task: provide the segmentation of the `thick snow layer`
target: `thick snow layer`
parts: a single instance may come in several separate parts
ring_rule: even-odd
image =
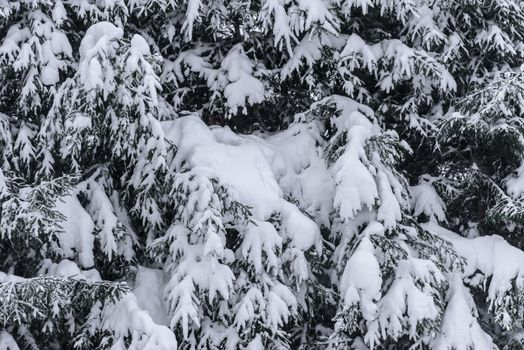
[[[116,339],[112,349],[129,349],[125,345],[129,335],[136,349],[177,350],[177,342],[174,334],[169,328],[163,325],[166,319],[165,310],[160,297],[163,284],[163,273],[159,270],[149,269],[140,267],[137,276],[133,293],[128,293],[115,303],[111,303],[105,306],[102,311],[102,327],[115,332]],[[99,274],[95,269],[87,270],[82,270],[72,261],[65,259],[55,264],[51,260],[45,259],[38,274],[59,277],[64,277],[85,280],[91,282],[97,282],[102,280]],[[7,282],[15,282],[23,280],[21,277],[0,273],[0,283]]]
[[[58,263],[54,263],[49,259],[45,259],[42,263],[39,271],[39,275],[47,275],[57,277],[64,277],[95,282],[102,281],[101,277],[99,273],[96,269],[85,270],[81,270],[76,263],[70,260],[66,259],[63,260]]]
[[[329,216],[333,208],[334,181],[327,167],[320,149],[317,145],[321,141],[315,136],[319,132],[310,126],[300,124],[290,125],[287,130],[264,138],[252,137],[248,140],[259,144],[273,153],[271,165],[275,176],[285,195],[299,201],[301,208],[314,217],[321,224],[329,225]],[[230,134],[230,129],[214,129],[215,134],[220,141],[223,133]]]
[[[77,190],[87,196],[88,200],[86,209],[99,230],[96,237],[100,244],[100,248],[110,261],[114,255],[119,255],[124,257],[127,261],[131,260],[134,254],[132,247],[133,241],[135,238],[130,227],[122,225],[122,219],[116,212],[120,209],[117,201],[113,201],[108,197],[103,188],[98,182],[91,178],[81,183],[77,186]],[[123,232],[126,233],[125,237],[121,237]]]
[[[304,155],[308,154],[313,157],[317,154],[314,148],[311,153],[306,150],[301,150],[303,153],[301,157],[296,158],[290,154],[286,154],[285,150],[297,153],[291,146],[281,147],[284,139],[278,138],[274,139],[276,145],[271,144],[272,138],[264,139],[257,137],[244,137],[236,135],[228,129],[221,128],[209,129],[197,116],[188,116],[163,123],[166,137],[179,148],[174,162],[180,165],[184,162],[194,171],[209,178],[216,178],[223,184],[229,186],[238,193],[241,202],[252,207],[255,219],[259,221],[267,221],[274,212],[281,212],[283,228],[296,247],[305,250],[313,246],[320,247],[320,232],[316,223],[303,213],[293,204],[284,199],[284,192],[278,180],[283,179],[286,186],[291,186],[290,176],[294,176],[312,162],[304,161]],[[310,173],[310,178],[305,175],[294,184],[300,188],[305,188],[310,180],[317,189],[326,185],[319,183],[327,178]],[[312,137],[305,132],[289,139],[291,144],[301,137]],[[323,201],[313,200],[309,202],[318,211]],[[300,193],[300,189],[291,190],[287,188],[291,192]],[[307,193],[312,199],[313,192]]]
[[[490,336],[484,332],[476,320],[477,312],[474,301],[468,290],[463,284],[461,276],[457,274],[453,274],[449,276],[450,285],[447,297],[447,306],[443,317],[442,328],[439,336],[432,344],[431,348],[435,350],[447,350],[451,349],[458,350],[483,349],[497,349]]]
[[[365,320],[372,320],[376,317],[377,308],[376,301],[380,298],[382,281],[380,267],[374,253],[374,248],[368,236],[366,234],[361,240],[357,248],[346,264],[340,283],[340,290],[346,305],[353,305],[358,303],[363,316]]]
[[[40,74],[40,78],[43,84],[46,85],[52,85],[58,82],[59,80],[59,73],[55,66],[45,65],[41,70]]]
[[[304,65],[310,68],[322,57],[322,48],[324,45],[342,49],[345,43],[344,35],[337,36],[326,32],[322,32],[318,35],[310,36],[304,36],[301,41],[297,43],[293,50],[293,54],[287,62],[285,63],[280,72],[281,79],[285,79],[289,77],[295,72],[299,70]],[[306,79],[308,84],[313,88],[314,81],[310,79]]]
[[[242,107],[248,104],[255,104],[264,101],[264,87],[263,83],[253,76],[253,65],[250,60],[245,54],[241,44],[234,46],[223,60],[221,64],[221,69],[225,71],[228,83],[224,90],[224,95],[227,99],[227,103],[232,112],[236,113],[238,107]]]
[[[465,267],[463,275],[466,277],[472,275],[478,270],[487,277],[491,276],[492,278],[488,288],[488,297],[491,302],[495,301],[506,292],[512,289],[512,284],[514,280],[517,288],[524,289],[524,252],[506,242],[503,238],[497,235],[479,237],[471,239],[465,238],[458,235],[453,232],[441,227],[434,223],[427,223],[422,226],[429,231],[451,242],[458,254],[466,259]]]
[[[250,223],[248,226],[242,244],[241,250],[244,257],[253,264],[256,273],[263,273],[263,261],[271,268],[278,268],[278,258],[275,253],[276,249],[281,249],[282,245],[282,239],[278,234],[274,226],[267,222],[259,222],[255,225]]]
[[[163,292],[166,282],[166,278],[165,274],[162,270],[143,267],[144,266],[139,266],[135,281],[133,292],[137,300],[137,303],[140,308],[148,312],[155,323],[165,325],[169,324],[167,312],[167,307],[164,302]]]
[[[14,283],[21,282],[25,280],[25,278],[15,275],[11,274],[7,274],[5,273],[0,271],[0,283]]]
[[[123,35],[123,30],[120,28],[118,28],[113,24],[109,22],[100,22],[95,24],[88,28],[84,37],[81,42],[79,51],[80,53],[80,60],[82,61],[90,58],[95,55],[108,44],[110,40],[117,39],[121,39]]]
[[[378,317],[367,326],[369,330],[365,340],[370,340],[370,345],[379,340],[379,333],[382,339],[390,336],[395,339],[401,336],[407,320],[408,331],[411,338],[416,338],[419,324],[426,320],[434,320],[438,318],[439,312],[434,300],[431,286],[440,283],[444,282],[445,278],[433,262],[410,257],[405,260],[400,261],[393,281],[386,294],[382,297],[378,303]]]
[[[90,26],[80,44],[80,59],[79,68],[80,80],[85,86],[86,90],[100,88],[104,88],[105,80],[112,80],[113,71],[106,67],[102,67],[100,60],[97,56],[101,54],[102,58],[106,56],[111,47],[111,41],[123,38],[123,30],[114,26],[111,22],[100,22]]]
[[[337,24],[333,16],[328,7],[327,2],[320,0],[298,0],[298,7],[306,13],[305,29],[309,29],[313,24],[317,23],[321,25],[323,29],[332,33],[336,34],[337,32],[333,26]]]
[[[131,42],[131,50],[135,52],[140,55],[149,55],[151,54],[149,46],[147,42],[141,35],[136,34],[132,37]]]
[[[45,64],[42,68],[40,74],[41,81],[45,85],[55,85],[59,80],[59,71],[65,68],[65,64],[56,56],[61,55],[68,57],[72,57],[72,49],[67,37],[64,33],[57,31],[53,31],[49,36],[49,40],[42,45],[42,57]]]
[[[374,126],[370,121],[365,113],[373,113],[367,110],[361,110],[361,105],[349,99],[343,98],[336,98],[334,101],[339,111],[340,109],[340,115],[335,121],[338,130],[347,132],[347,136],[348,142],[343,153],[337,160],[333,168],[334,175],[337,190],[334,199],[334,205],[338,209],[340,217],[344,220],[352,219],[363,207],[367,207],[370,211],[378,198],[378,191],[375,179],[366,165],[368,161],[364,146],[367,139],[373,134]]]
[[[338,134],[334,136],[338,138],[345,136],[347,142],[345,146],[341,148],[342,152],[330,169],[335,181],[335,192],[333,202],[335,207],[342,222],[347,223],[354,220],[359,213],[366,211],[372,212],[374,207],[378,203],[377,219],[382,222],[387,229],[394,227],[401,218],[401,206],[405,205],[402,195],[401,185],[399,181],[381,161],[381,157],[374,152],[370,154],[367,153],[366,145],[370,138],[383,135],[379,126],[375,121],[373,112],[370,108],[344,96],[335,95],[318,102],[321,104],[335,106],[339,115],[332,119]],[[396,136],[392,134],[388,136]]]
[[[177,350],[177,341],[175,335],[168,327],[155,323],[147,311],[140,308],[134,293],[128,293],[119,300],[114,303],[109,303],[102,308],[101,318],[101,328],[114,332],[115,340],[111,348],[114,349],[130,349],[173,350]],[[66,277],[86,280],[92,282],[100,281],[100,277],[95,270],[84,271],[79,269],[77,265],[73,262],[68,260],[64,260],[57,264],[53,263],[49,260],[45,260],[42,268],[39,273],[41,275],[49,275],[57,277]],[[6,274],[0,271],[0,283],[19,283],[25,281],[25,279],[16,275]],[[10,338],[4,333],[0,333],[0,341],[5,341],[9,345]],[[126,346],[130,340],[132,347]],[[7,344],[2,342],[0,348]],[[13,347],[9,350],[17,348]]]
[[[20,158],[25,162],[29,162],[30,160],[35,158],[34,148],[30,140],[34,137],[34,133],[28,125],[23,121],[19,129],[17,137],[14,144],[14,149],[20,153]]]
[[[426,181],[415,186],[410,187],[411,201],[411,205],[414,211],[414,215],[417,216],[424,214],[432,221],[436,220],[443,221],[445,220],[445,205],[433,186]]]
[[[117,338],[112,348],[117,349],[128,349],[125,345],[128,340],[128,335],[132,336],[134,345],[136,349],[173,350],[177,350],[177,341],[173,332],[166,326],[156,324],[148,313],[140,308],[136,299],[133,293],[129,293],[114,305],[104,308],[103,315],[103,327],[114,331]]]
[[[19,350],[19,348],[14,338],[6,331],[1,329],[0,334],[0,350]]]
[[[356,34],[351,34],[348,39],[346,45],[342,51],[340,55],[342,60],[348,60],[349,67],[352,69],[357,68],[364,66],[370,71],[374,71],[380,54],[380,49],[378,49],[378,45],[368,46],[361,37]],[[357,62],[362,59],[362,63]]]
[[[93,221],[89,215],[84,209],[74,194],[62,198],[56,202],[56,209],[66,217],[62,223],[63,231],[58,234],[63,257],[70,258],[74,258],[78,253],[78,260],[81,266],[86,267],[90,267],[94,266],[93,247],[94,234],[93,236],[94,225]]]

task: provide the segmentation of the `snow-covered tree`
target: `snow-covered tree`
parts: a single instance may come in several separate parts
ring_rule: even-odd
[[[270,346],[289,347],[290,337],[284,326],[298,320],[301,309],[307,308],[307,297],[301,293],[313,277],[306,255],[318,256],[322,251],[320,232],[316,224],[295,205],[286,198],[275,176],[274,162],[282,159],[284,151],[272,146],[272,140],[250,139],[235,135],[228,129],[211,130],[196,116],[190,115],[165,124],[166,135],[178,149],[172,165],[176,173],[170,195],[175,198],[175,213],[173,223],[164,236],[151,243],[151,253],[165,265],[170,277],[165,289],[171,320],[170,325],[176,329],[180,328],[181,346],[191,348],[251,347],[256,349]],[[296,170],[280,165],[281,172]],[[229,169],[237,169],[241,174],[232,174]],[[290,158],[296,168],[302,166]],[[305,133],[300,137],[311,137]]]
[[[138,0],[98,1],[0,0],[0,348],[225,349],[373,349],[410,348],[452,350],[485,349],[517,349],[524,346],[523,160],[524,4],[516,0],[219,0]]]

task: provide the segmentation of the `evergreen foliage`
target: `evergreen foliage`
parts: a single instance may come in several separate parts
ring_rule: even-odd
[[[521,349],[524,345],[524,2],[516,0],[108,0],[0,0],[0,349],[427,349],[452,350]]]

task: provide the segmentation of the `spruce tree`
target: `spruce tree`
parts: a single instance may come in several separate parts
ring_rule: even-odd
[[[13,349],[179,349],[518,349],[524,346],[523,157],[524,5],[518,0],[264,0],[96,1],[0,0],[0,348]]]

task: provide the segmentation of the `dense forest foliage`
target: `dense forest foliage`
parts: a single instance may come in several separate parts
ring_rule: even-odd
[[[524,346],[524,2],[515,0],[0,0],[0,349],[352,349],[523,350]]]

